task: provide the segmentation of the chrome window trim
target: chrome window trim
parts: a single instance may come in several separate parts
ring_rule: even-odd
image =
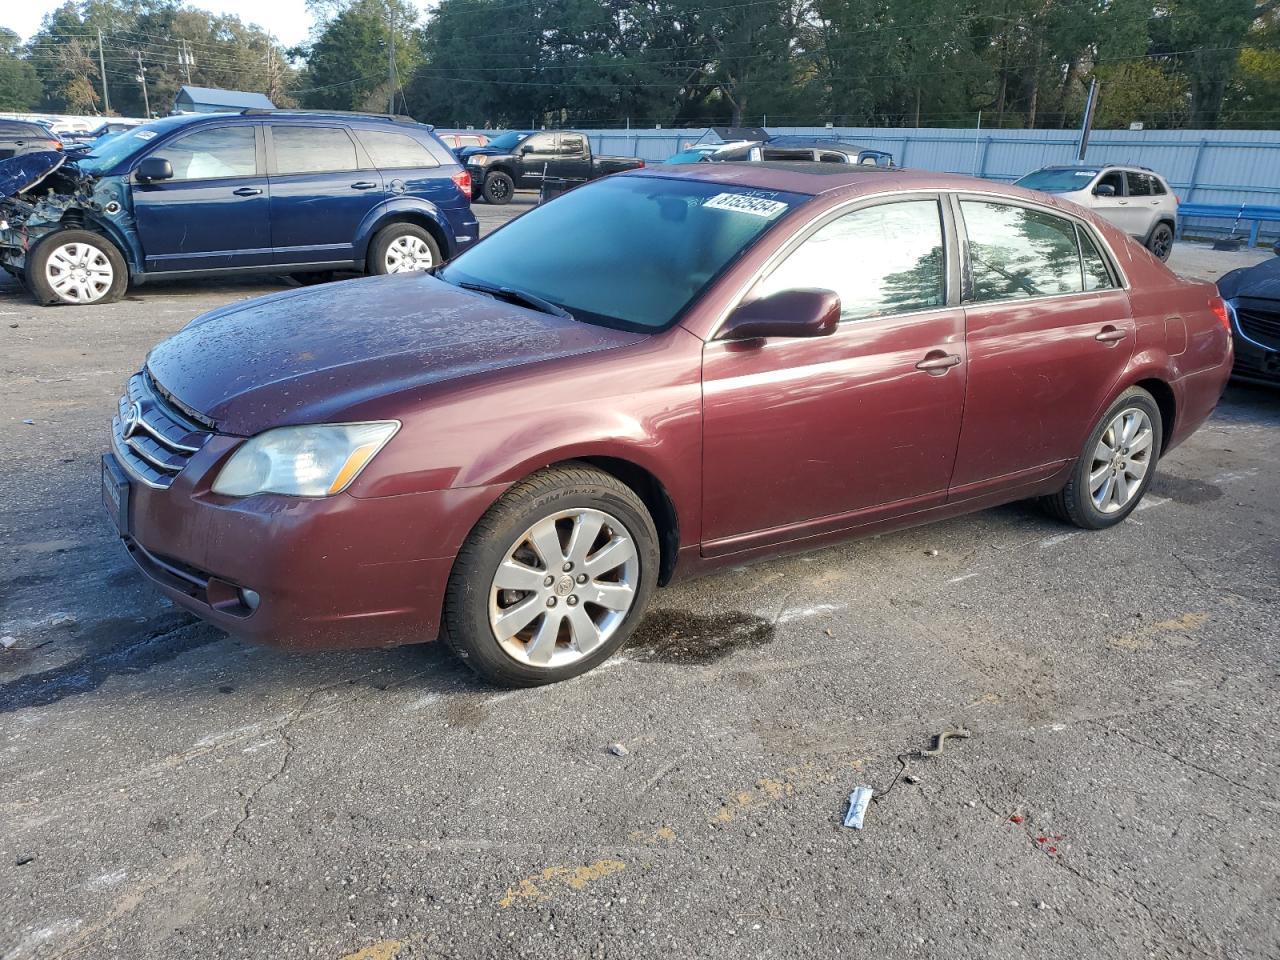
[[[1110,290],[1063,293],[1016,300],[984,301],[983,305],[1024,304],[1070,297],[1095,297],[1118,291],[1127,293],[1131,288],[1129,278],[1122,268],[1111,244],[1085,219],[1069,212],[1031,200],[971,187],[959,188],[923,188],[903,189],[886,189],[852,198],[809,217],[793,231],[793,236],[747,279],[717,316],[705,342],[715,341],[728,316],[740,305],[751,290],[777,263],[796,248],[815,225],[827,219],[836,219],[861,207],[874,205],[879,201],[925,195],[939,198],[940,206],[952,198],[957,209],[960,200],[967,196],[1025,207],[1067,220],[1086,230],[1120,283]],[[942,309],[960,310],[975,303],[962,297],[958,305],[935,308],[917,312],[935,312]],[[955,225],[959,245],[963,246],[967,241],[962,220]],[[890,317],[910,316],[914,314],[905,312]],[[956,250],[957,259],[965,255],[964,251]],[[966,273],[962,270],[962,285]]]

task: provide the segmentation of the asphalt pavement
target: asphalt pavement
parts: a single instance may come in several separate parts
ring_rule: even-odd
[[[202,958],[634,957],[1259,958],[1280,956],[1280,628],[1280,392],[1232,386],[1211,422],[1165,460],[1145,504],[1126,524],[1099,534],[1064,526],[1023,504],[724,573],[661,591],[634,643],[605,667],[569,683],[517,693],[486,688],[439,646],[298,657],[233,641],[164,603],[134,570],[98,507],[98,464],[117,395],[150,346],[208,308],[286,287],[278,280],[148,285],[106,308],[39,309],[7,278],[0,289],[0,783],[0,960],[55,957]],[[1249,257],[1178,246],[1174,266],[1210,278]],[[862,832],[840,827],[850,791],[861,783],[892,790],[870,808]],[[957,726],[972,732],[926,760],[906,756]],[[528,205],[477,209],[487,229]]]

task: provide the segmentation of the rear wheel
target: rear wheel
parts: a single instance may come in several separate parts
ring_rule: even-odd
[[[1160,223],[1154,229],[1148,241],[1148,248],[1160,261],[1167,261],[1171,253],[1174,241],[1174,233],[1171,227],[1166,223]]]
[[[642,615],[656,581],[658,565],[657,533],[650,515],[636,494],[615,478],[578,463],[541,471],[511,488],[479,522],[459,554],[446,592],[445,638],[471,668],[491,682],[516,688],[540,685],[574,677],[602,663],[626,642]]]
[[[389,274],[425,271],[442,263],[442,258],[438,245],[426,229],[413,223],[401,222],[391,224],[380,230],[371,243],[367,257],[366,269],[369,274]]]
[[[28,254],[26,273],[27,285],[41,305],[89,305],[110,303],[120,299],[128,287],[128,270],[123,256],[115,245],[100,235],[89,231],[69,229],[55,232],[42,239]]]
[[[491,204],[500,205],[510,202],[514,194],[514,182],[509,175],[500,171],[495,171],[487,174],[484,180],[482,190],[485,200]]]
[[[1152,396],[1143,388],[1133,387],[1123,393],[1103,416],[1085,445],[1063,490],[1041,501],[1052,515],[1086,529],[1104,529],[1122,521],[1136,508],[1151,482],[1160,453],[1162,423],[1160,411]]]

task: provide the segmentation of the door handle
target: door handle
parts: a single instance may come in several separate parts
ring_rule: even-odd
[[[1095,335],[1095,339],[1100,342],[1109,343],[1117,342],[1124,339],[1128,334],[1124,331],[1108,325]]]
[[[246,197],[259,195],[263,193],[262,188],[242,187],[233,191],[234,195],[242,197]]]
[[[916,369],[926,372],[933,376],[944,376],[950,368],[961,363],[962,359],[959,355],[942,353],[942,351],[931,351],[927,356],[916,364]]]
[[[365,190],[375,188],[377,184],[371,181],[358,181],[350,185],[352,189],[361,190]]]

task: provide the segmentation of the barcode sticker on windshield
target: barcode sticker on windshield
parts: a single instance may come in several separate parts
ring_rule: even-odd
[[[156,132],[149,130],[141,130],[136,132],[133,136],[138,139],[149,140],[156,136]]]
[[[771,218],[787,209],[788,205],[784,202],[746,194],[723,193],[706,200],[703,207],[744,213],[765,218]]]

